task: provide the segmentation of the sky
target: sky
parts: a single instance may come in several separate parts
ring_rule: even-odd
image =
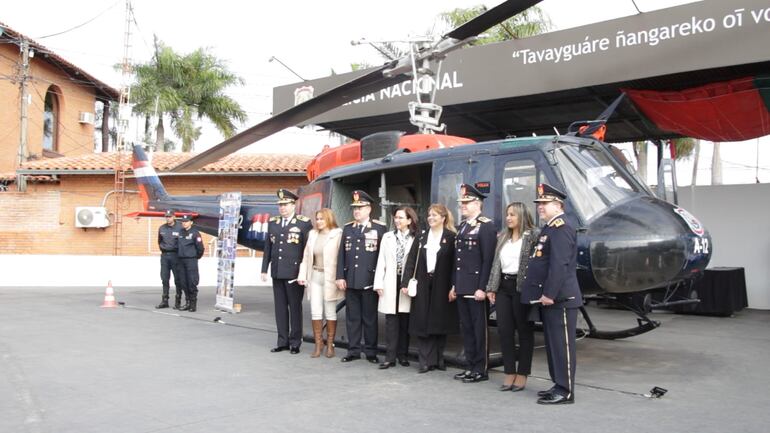
[[[245,80],[245,86],[227,91],[247,112],[248,120],[240,129],[245,129],[267,119],[272,111],[272,88],[301,80],[271,57],[275,57],[304,78],[312,79],[349,71],[351,63],[366,62],[373,65],[384,63],[373,48],[365,45],[353,46],[351,40],[401,40],[434,30],[439,12],[482,4],[492,7],[500,2],[473,0],[420,1],[392,0],[386,3],[357,0],[244,2],[228,0],[214,2],[197,0],[132,0],[135,22],[131,22],[130,57],[134,63],[147,62],[152,56],[153,35],[179,52],[189,52],[204,46],[225,62],[230,69]],[[5,2],[0,9],[0,21],[35,40],[99,79],[116,88],[122,85],[121,75],[112,66],[122,61],[126,18],[125,0],[74,0],[66,2],[49,0],[29,0],[22,2]],[[544,0],[539,4],[551,19],[556,29],[565,29],[638,13],[632,0]],[[246,152],[292,152],[314,154],[330,141],[328,134],[308,127],[290,129],[246,148]],[[733,163],[724,165],[725,174],[738,182],[753,182],[756,159],[756,141],[741,145],[722,145],[723,160]],[[692,2],[696,0],[636,0],[636,5],[645,12]],[[698,183],[710,183],[711,145],[705,142],[702,148]],[[196,145],[196,151],[202,151],[223,140],[212,126],[204,124],[204,133]],[[760,166],[770,167],[770,148],[763,153],[760,145]],[[770,169],[759,171],[760,180],[770,183]],[[689,184],[692,168],[690,163],[689,173],[678,183]],[[135,127],[133,139],[139,138]]]

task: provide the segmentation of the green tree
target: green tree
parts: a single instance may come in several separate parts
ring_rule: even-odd
[[[489,29],[470,45],[482,45],[490,43],[529,37],[544,33],[553,27],[549,17],[537,6],[534,6],[510,18]],[[439,19],[447,30],[458,27],[488,10],[483,4],[467,8],[459,8],[440,14]]]
[[[549,17],[538,6],[534,6],[521,13],[502,22],[486,31],[483,35],[469,45],[479,45],[534,36],[545,32],[553,28]],[[436,26],[426,33],[435,37],[456,28],[488,10],[483,4],[467,8],[459,8],[438,14]],[[385,60],[389,61],[407,55],[409,51],[400,47],[393,43],[370,43]],[[351,63],[351,69],[354,71],[368,68],[374,66],[366,62]]]
[[[137,81],[131,90],[132,99],[135,103],[134,113],[145,116],[145,120],[157,114],[158,122],[156,126],[156,149],[164,149],[166,144],[164,119],[168,118],[175,133],[182,141],[182,150],[188,152],[193,150],[195,141],[201,136],[201,128],[196,122],[203,118],[209,119],[226,139],[233,136],[237,130],[234,121],[242,123],[246,120],[246,114],[238,103],[223,93],[228,87],[243,84],[243,80],[228,70],[225,64],[202,48],[196,50],[188,54],[181,55],[156,40],[156,52],[149,62],[134,66]]]
[[[670,140],[675,150],[675,160],[685,160],[694,154],[696,159],[696,168],[697,166],[697,153],[694,151],[698,142],[697,140],[689,137],[681,137]],[[633,145],[634,154],[637,160],[638,166],[637,172],[646,183],[647,179],[647,141],[635,141]],[[693,185],[694,183],[694,174],[693,176]]]

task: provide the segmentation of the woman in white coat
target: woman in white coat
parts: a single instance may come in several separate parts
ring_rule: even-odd
[[[310,357],[319,357],[323,347],[323,340],[322,333],[324,316],[327,322],[327,343],[326,358],[334,357],[334,341],[337,324],[336,303],[344,297],[344,292],[338,290],[335,283],[338,252],[342,230],[337,227],[334,215],[330,209],[324,208],[315,213],[315,228],[309,232],[308,238],[298,276],[298,283],[307,287],[307,293],[310,301],[312,325],[315,343],[315,349]]]
[[[380,369],[386,369],[395,366],[397,358],[400,365],[409,366],[408,356],[409,342],[408,326],[411,300],[406,291],[401,289],[402,271],[416,234],[418,218],[415,211],[409,207],[397,207],[393,213],[394,230],[385,234],[382,239],[376,268],[373,288],[379,295],[378,311],[385,314],[386,318],[385,332],[386,336],[386,360],[380,364]]]

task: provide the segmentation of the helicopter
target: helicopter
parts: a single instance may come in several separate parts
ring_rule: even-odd
[[[538,184],[547,183],[567,193],[566,216],[578,230],[577,275],[585,298],[615,303],[636,313],[638,325],[619,331],[601,331],[595,328],[585,308],[580,308],[592,338],[612,339],[629,337],[653,330],[660,324],[647,315],[653,310],[698,300],[675,298],[676,288],[692,283],[704,271],[712,254],[711,237],[698,220],[684,209],[656,197],[634,171],[618,149],[602,141],[606,120],[620,101],[620,97],[597,120],[576,122],[565,135],[511,138],[479,143],[460,139],[449,144],[439,119],[442,110],[434,102],[436,88],[430,82],[445,55],[469,42],[486,29],[534,5],[540,0],[508,0],[446,34],[439,42],[414,41],[410,54],[367,72],[350,81],[300,103],[202,153],[175,168],[175,172],[192,171],[274,133],[370,93],[412,78],[418,100],[410,105],[411,122],[418,126],[427,144],[410,145],[402,132],[381,132],[364,138],[356,144],[362,159],[320,167],[323,156],[337,151],[328,148],[314,160],[316,169],[308,171],[313,181],[299,189],[298,212],[310,217],[320,208],[330,208],[341,222],[352,217],[348,203],[353,190],[362,190],[379,199],[380,214],[387,219],[393,206],[410,206],[423,215],[431,203],[444,203],[458,218],[457,200],[461,183],[471,184],[487,195],[482,212],[493,219],[500,230],[502,210],[515,200],[532,206]],[[195,216],[199,230],[217,236],[220,203],[217,196],[169,196],[140,146],[134,146],[133,168],[146,210],[137,216],[160,216],[166,210]],[[261,251],[264,245],[268,218],[276,209],[274,196],[243,196],[238,243]]]

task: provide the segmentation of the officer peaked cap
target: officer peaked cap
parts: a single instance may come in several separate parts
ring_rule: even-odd
[[[297,195],[286,189],[278,189],[277,192],[278,199],[277,204],[283,204],[294,203],[298,199]]]
[[[193,220],[191,216],[192,215],[184,214],[180,219],[180,221],[184,222],[187,221],[191,221]]]
[[[537,199],[533,202],[545,202],[558,201],[563,203],[567,198],[566,194],[555,188],[545,183],[538,184],[537,195]]]
[[[360,190],[355,190],[352,194],[352,201],[350,205],[354,207],[371,206],[375,202],[374,199],[365,192]]]
[[[487,197],[472,185],[468,184],[462,184],[460,188],[460,196],[457,201],[462,203],[469,202],[477,200],[482,201]]]

